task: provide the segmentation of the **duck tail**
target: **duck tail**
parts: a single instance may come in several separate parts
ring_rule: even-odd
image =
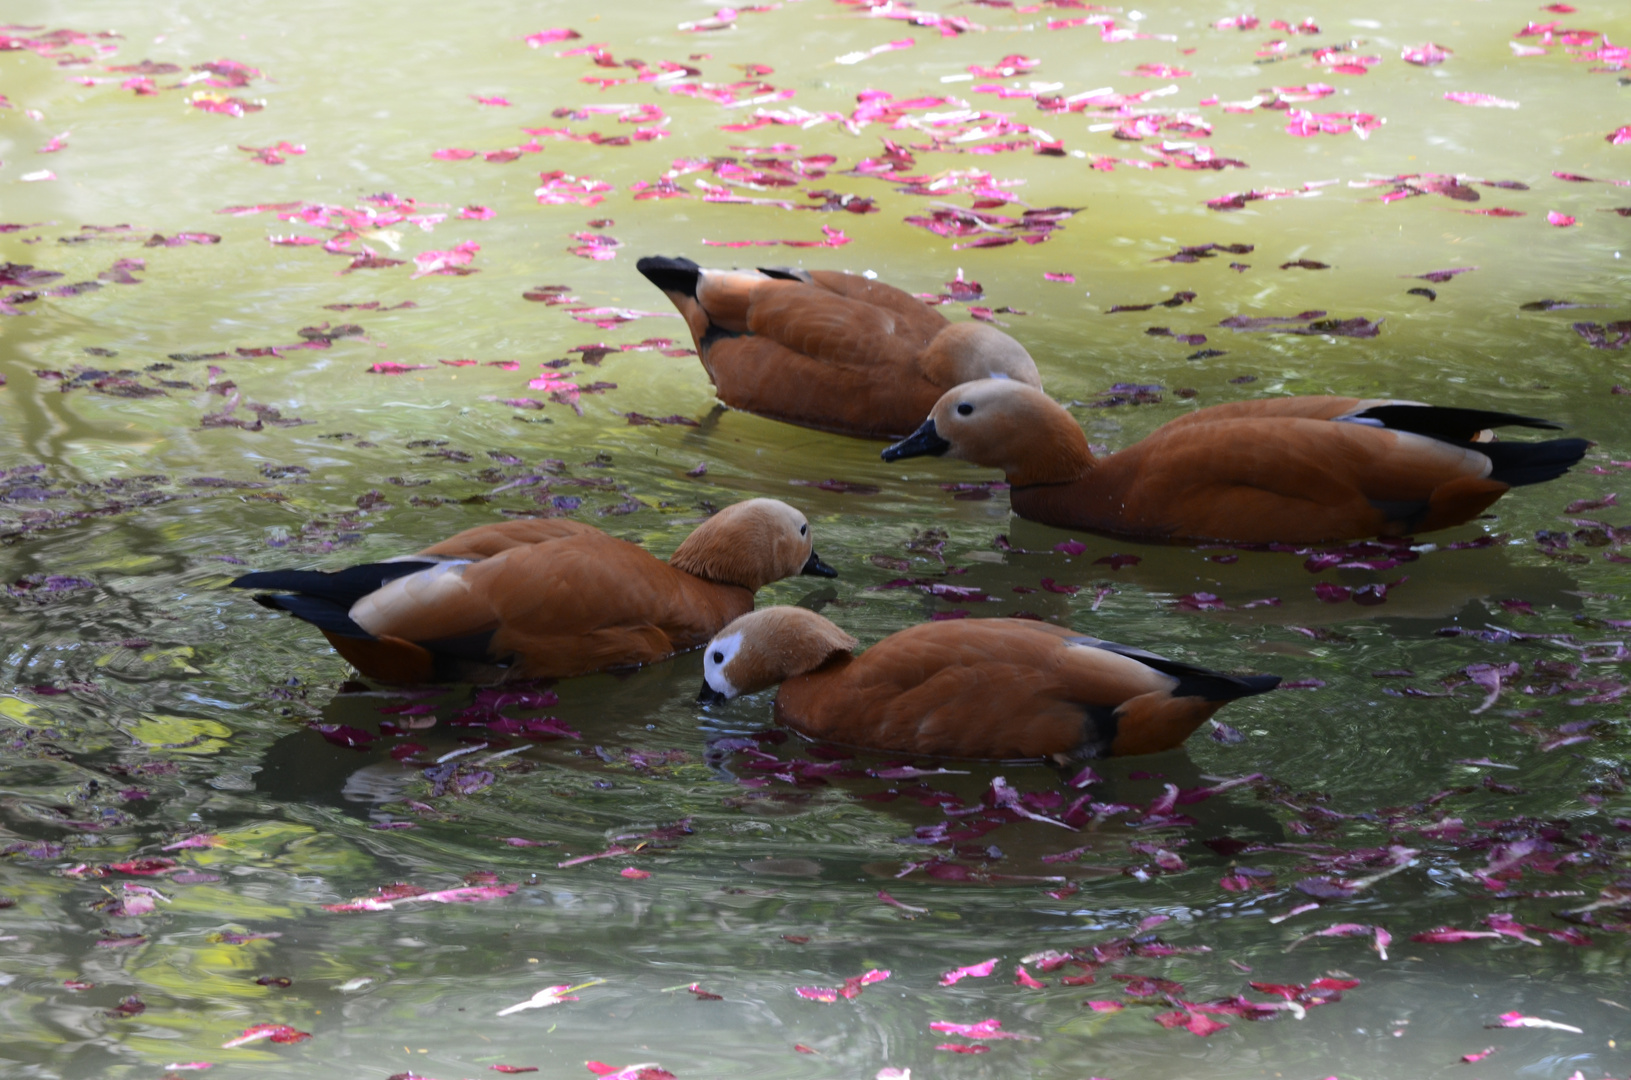
[[[1275,675],[1258,675],[1236,676],[1198,666],[1175,661],[1141,649],[1089,637],[1068,638],[1070,644],[1099,648],[1136,660],[1151,668],[1179,679],[1178,685],[1170,693],[1171,698],[1195,697],[1210,702],[1226,702],[1271,691],[1279,685],[1283,678]]]
[[[1211,702],[1226,702],[1267,692],[1275,689],[1283,679],[1278,675],[1234,676],[1202,668],[1179,664],[1174,664],[1157,669],[1178,678],[1179,684],[1171,693],[1174,698],[1194,697]]]
[[[1535,443],[1507,442],[1478,444],[1473,448],[1491,460],[1492,468],[1488,478],[1514,487],[1540,483],[1557,478],[1580,461],[1591,443],[1583,439],[1559,439]]]
[[[368,639],[373,636],[350,618],[349,612],[356,602],[392,580],[437,565],[435,561],[406,560],[355,566],[336,572],[281,570],[250,573],[228,583],[235,588],[277,590],[257,594],[253,599],[263,607],[285,611],[325,631],[343,637]]]
[[[698,263],[688,259],[657,256],[647,256],[639,259],[636,264],[637,270],[661,290],[667,293],[696,299],[697,284],[702,270]]]
[[[1485,433],[1497,428],[1514,426],[1538,429],[1559,429],[1562,425],[1545,419],[1493,411],[1442,406],[1395,403],[1373,406],[1351,416],[1352,421],[1372,423],[1391,430],[1408,432],[1451,442],[1478,441]]]

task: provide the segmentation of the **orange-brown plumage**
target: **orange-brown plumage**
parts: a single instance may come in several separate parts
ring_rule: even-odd
[[[1022,346],[995,328],[977,323],[951,323],[931,307],[897,288],[856,275],[831,271],[727,271],[702,269],[688,260],[647,257],[637,267],[666,294],[684,316],[720,400],[732,408],[812,428],[868,438],[894,438],[911,431],[945,391],[970,379],[1002,375],[1040,388],[1036,367]]]
[[[754,592],[765,584],[801,572],[832,574],[815,556],[805,518],[777,500],[755,499],[726,508],[694,530],[665,563],[637,546],[585,525],[553,519],[500,523],[467,530],[412,557],[328,574],[286,571],[247,575],[233,582],[237,587],[286,590],[294,594],[257,596],[267,606],[286,610],[320,627],[339,653],[367,676],[406,683],[451,678],[566,677],[614,667],[649,663],[704,644],[720,627],[752,609]]]
[[[891,752],[978,759],[1069,759],[1151,753],[1174,748],[1227,701],[1270,689],[1280,681],[1273,676],[1236,678],[1085,637],[1069,629],[1029,620],[987,619],[921,624],[893,634],[856,656],[856,642],[823,617],[801,608],[772,607],[743,616],[725,627],[706,647],[704,700],[718,701],[780,683],[775,705],[776,720],[814,739]]]
[[[959,386],[941,398],[918,433],[884,452],[886,460],[939,452],[1005,471],[1014,513],[1043,523],[1147,540],[1310,543],[1422,532],[1458,525],[1478,515],[1511,487],[1551,479],[1580,459],[1588,444],[1578,439],[1530,443],[1494,443],[1488,428],[1504,424],[1555,427],[1535,418],[1392,401],[1331,397],[1288,398],[1228,404],[1202,409],[1164,425],[1136,444],[1101,460],[1093,455],[1080,428],[1063,408],[1039,392],[998,379]]]

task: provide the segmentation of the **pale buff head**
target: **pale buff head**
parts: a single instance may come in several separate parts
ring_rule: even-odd
[[[996,328],[979,322],[954,323],[941,330],[931,343],[920,362],[924,375],[938,386],[950,388],[970,381],[1004,377],[1040,390],[1042,384],[1032,357],[1019,342]]]
[[[984,379],[959,385],[942,396],[932,409],[929,419],[912,435],[882,452],[885,461],[926,455],[946,455],[1003,471],[1011,484],[1018,486],[1072,481],[1084,475],[1095,464],[1085,436],[1067,410],[1038,390],[1009,379]]]
[[[761,690],[818,668],[839,654],[849,654],[859,642],[824,617],[803,607],[776,606],[752,612],[729,623],[706,647],[704,662],[705,686],[699,701],[720,701]]]
[[[755,592],[766,584],[801,573],[833,577],[837,574],[815,556],[809,523],[801,512],[777,499],[756,498],[724,508],[696,528],[668,559],[671,566],[710,581],[741,586]]]

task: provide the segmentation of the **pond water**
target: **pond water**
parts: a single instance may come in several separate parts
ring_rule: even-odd
[[[1627,480],[1631,125],[1624,4],[1491,2],[1149,6],[788,2],[721,12],[712,4],[83,4],[12,0],[0,37],[0,400],[0,1071],[9,1077],[265,1076],[473,1078],[503,1064],[549,1076],[806,1077],[1599,1077],[1631,1074],[1628,519],[1611,497]],[[666,555],[710,508],[762,494],[805,510],[838,581],[771,585],[759,602],[815,604],[866,642],[938,613],[1033,614],[1200,664],[1281,673],[1291,687],[1232,706],[1179,752],[1103,763],[1086,789],[1036,765],[949,764],[952,771],[775,739],[767,693],[701,712],[696,655],[625,675],[577,679],[496,705],[511,719],[557,717],[555,739],[472,722],[470,687],[425,694],[359,683],[312,629],[223,587],[246,568],[337,567],[393,556],[505,515],[566,513]],[[1509,494],[1486,519],[1344,569],[1294,553],[1154,548],[1012,520],[992,472],[934,458],[885,466],[877,446],[720,410],[667,301],[633,270],[641,254],[865,271],[1017,335],[1097,444],[1116,449],[1196,406],[1282,394],[1381,395],[1541,415],[1598,444],[1566,478]],[[1223,321],[1313,312],[1328,333],[1238,332]],[[942,579],[995,600],[944,599],[927,590]],[[961,815],[1011,788],[1023,801]],[[1170,807],[1168,790],[1224,789]],[[1483,936],[1411,940],[1443,926]]]

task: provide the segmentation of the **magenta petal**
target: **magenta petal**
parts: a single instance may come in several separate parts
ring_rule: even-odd
[[[940,979],[940,985],[945,986],[952,985],[968,977],[984,977],[992,974],[1000,958],[994,957],[986,961],[976,964],[951,970],[943,974]]]
[[[1489,94],[1470,92],[1447,92],[1443,95],[1446,100],[1461,104],[1480,107],[1493,107],[1509,109],[1516,109],[1521,106],[1518,102],[1497,98]]]
[[[1421,46],[1405,47],[1402,51],[1402,58],[1407,62],[1417,66],[1434,66],[1441,63],[1451,55],[1452,51],[1430,42]]]
[[[552,28],[527,36],[523,39],[530,48],[539,48],[546,44],[568,40],[579,39],[581,36],[577,31],[565,28]]]
[[[350,725],[340,724],[329,724],[313,722],[307,726],[322,735],[324,739],[337,746],[361,750],[377,739],[376,735]]]

